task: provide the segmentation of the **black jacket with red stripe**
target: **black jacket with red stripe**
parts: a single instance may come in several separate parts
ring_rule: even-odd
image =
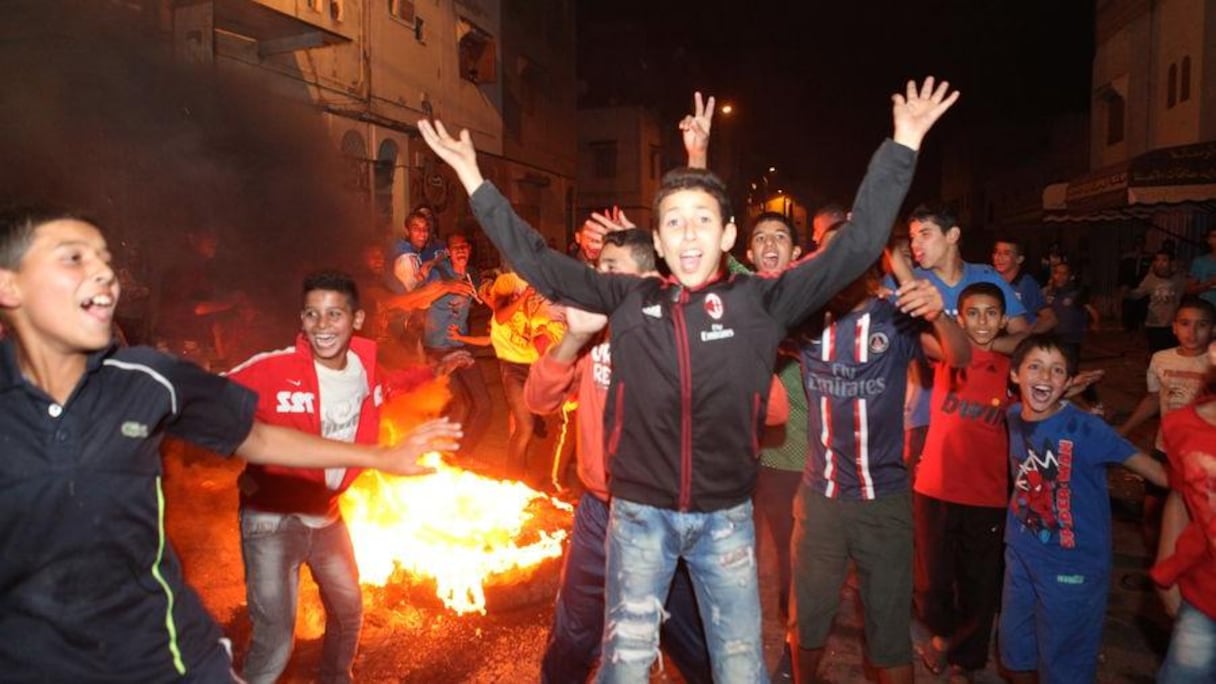
[[[887,140],[874,155],[854,201],[851,225],[840,231],[829,246],[776,277],[725,274],[694,290],[675,281],[600,273],[546,246],[545,239],[521,220],[495,186],[486,182],[471,195],[472,210],[490,239],[521,276],[547,298],[609,315],[614,369],[604,418],[611,495],[665,509],[707,512],[738,505],[752,496],[758,465],[759,442],[777,347],[788,327],[801,321],[871,266],[881,254],[913,175],[916,152]]]

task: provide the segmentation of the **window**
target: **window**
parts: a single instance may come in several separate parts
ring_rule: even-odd
[[[1190,99],[1190,84],[1191,62],[1189,55],[1182,58],[1181,68],[1179,90],[1179,95],[1178,102],[1184,102]]]
[[[462,18],[459,23],[459,57],[461,77],[474,83],[481,84],[496,82],[496,47],[493,37],[487,32],[477,27]]]
[[[329,7],[331,19],[336,22],[340,22],[344,20],[344,0],[329,0],[330,4]]]
[[[1106,139],[1106,145],[1113,145],[1123,142],[1124,136],[1125,100],[1120,94],[1111,89],[1104,94],[1107,118]]]
[[[390,16],[407,24],[412,27],[415,23],[415,2],[412,0],[388,0],[388,8]]]
[[[366,192],[369,184],[367,170],[366,149],[364,141],[361,135],[354,131],[347,131],[341,141],[341,150],[342,158],[347,170],[347,176],[343,185],[346,189],[355,191]]]
[[[376,160],[373,169],[373,203],[376,221],[378,226],[385,227],[392,225],[394,190],[398,158],[398,147],[393,140],[383,140],[379,146]]]
[[[589,143],[592,156],[592,170],[594,178],[615,178],[617,173],[617,141],[597,141]]]
[[[1177,102],[1177,82],[1178,70],[1176,64],[1171,64],[1168,69],[1167,84],[1167,108],[1172,108]]]

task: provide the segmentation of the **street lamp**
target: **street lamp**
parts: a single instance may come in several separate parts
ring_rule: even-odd
[[[729,103],[726,103],[721,106],[719,111],[724,115],[731,115],[734,110],[733,105]]]

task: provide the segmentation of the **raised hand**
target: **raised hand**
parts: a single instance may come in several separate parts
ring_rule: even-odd
[[[450,280],[445,282],[444,290],[449,294],[472,297],[475,293],[473,286],[466,280]]]
[[[454,170],[468,193],[472,194],[484,181],[478,166],[475,150],[468,129],[461,129],[458,139],[451,136],[440,121],[436,120],[433,126],[428,119],[420,119],[417,124],[419,130],[424,140],[435,153]]]
[[[924,137],[934,124],[959,98],[960,92],[956,90],[948,95],[949,82],[943,81],[935,87],[934,77],[928,76],[918,90],[915,81],[908,81],[905,94],[892,94],[894,129],[893,140],[898,143],[917,151]]]
[[[384,457],[378,465],[380,471],[398,475],[422,475],[434,472],[433,468],[421,465],[417,461],[424,454],[434,451],[456,451],[459,447],[459,440],[463,435],[460,424],[452,422],[446,417],[423,423],[415,428],[398,444],[387,449]]]
[[[901,311],[913,317],[919,317],[931,322],[935,320],[942,312],[943,302],[940,291],[928,280],[920,279],[915,279],[901,285],[898,289],[898,305]]]
[[[686,116],[679,122],[679,127],[682,132],[683,141],[688,157],[688,166],[695,168],[707,168],[707,155],[713,116],[715,109],[715,98],[711,95],[707,101],[703,101],[701,92],[697,91],[694,95],[694,113]]]

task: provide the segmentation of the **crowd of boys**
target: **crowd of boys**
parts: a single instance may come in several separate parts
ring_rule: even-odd
[[[579,473],[584,487],[541,677],[549,681],[645,682],[662,643],[688,681],[767,682],[761,645],[755,521],[763,521],[780,553],[782,610],[788,610],[791,668],[796,682],[816,681],[847,569],[855,566],[865,613],[866,656],[883,682],[912,682],[914,614],[931,630],[921,654],[927,669],[966,680],[985,665],[998,604],[1001,661],[1015,683],[1094,681],[1112,562],[1105,467],[1116,463],[1173,492],[1167,499],[1156,580],[1172,587],[1179,624],[1161,675],[1167,682],[1212,677],[1216,617],[1202,582],[1216,571],[1216,409],[1211,401],[1192,403],[1211,383],[1213,304],[1199,297],[1180,301],[1170,320],[1177,345],[1154,354],[1146,396],[1123,431],[1159,412],[1164,416],[1157,458],[1141,452],[1098,417],[1066,400],[1077,387],[1079,342],[1040,331],[1069,326],[1067,273],[1045,298],[1019,276],[1020,246],[998,241],[993,268],[962,262],[958,221],[944,208],[919,207],[908,222],[914,269],[897,250],[885,251],[926,133],[959,96],[931,78],[892,97],[894,133],[875,153],[852,205],[816,232],[817,251],[800,260],[794,228],[780,216],[761,216],[748,235],[748,255],[759,275],[726,268],[738,232],[724,186],[703,167],[713,98],[682,123],[692,165],[667,174],[654,201],[655,232],[630,228],[586,237],[599,251],[586,263],[552,250],[481,174],[468,132],[452,137],[439,122],[419,121],[423,139],[458,174],[480,227],[537,297],[568,305],[566,336],[554,335],[519,377],[521,403],[534,411],[550,410],[572,391],[581,399]],[[227,644],[186,583],[164,531],[158,443],[170,434],[249,461],[240,481],[240,528],[253,635],[242,673],[248,681],[276,681],[290,657],[299,565],[309,565],[327,609],[321,680],[349,682],[362,619],[357,567],[336,499],[364,467],[418,475],[421,452],[458,449],[461,426],[444,418],[422,424],[392,448],[376,445],[382,383],[375,342],[356,335],[367,319],[354,278],[334,271],[312,274],[301,287],[301,330],[292,348],[259,354],[222,377],[147,347],[117,348],[111,337],[120,286],[99,228],[62,211],[18,210],[0,216],[0,302],[8,335],[0,344],[0,415],[6,447],[0,545],[0,658],[17,678],[236,681]],[[390,306],[428,310],[420,350],[443,358],[470,342],[466,314],[478,287],[468,269],[468,236],[452,232],[444,251],[432,245],[433,217],[416,211],[388,259]],[[1216,279],[1199,274],[1186,286],[1207,295]],[[468,387],[469,417],[485,395]],[[775,440],[765,427],[796,421]],[[921,388],[905,410],[904,386]]]

